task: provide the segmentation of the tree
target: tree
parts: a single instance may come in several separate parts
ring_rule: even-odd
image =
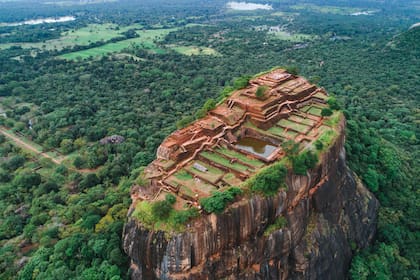
[[[285,182],[285,178],[287,173],[287,170],[285,166],[281,164],[277,164],[270,167],[264,170],[257,174],[251,186],[252,191],[261,192],[267,195],[272,195],[276,194],[280,187],[284,186]]]
[[[60,147],[64,154],[68,154],[74,151],[74,147],[72,139],[63,139],[60,144]]]
[[[325,117],[327,116],[331,116],[333,113],[333,111],[329,108],[323,108],[321,111],[321,116]]]
[[[268,87],[266,86],[259,86],[256,91],[255,94],[257,98],[261,100],[265,98],[265,94],[268,89]]]

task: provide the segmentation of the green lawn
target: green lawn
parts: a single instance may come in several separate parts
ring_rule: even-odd
[[[245,173],[248,169],[248,167],[238,163],[230,163],[230,160],[223,157],[215,153],[207,152],[201,152],[200,155],[209,160],[227,167],[240,172]]]
[[[275,126],[271,127],[269,130],[268,128],[268,132],[269,132],[273,134],[278,136],[283,137],[284,132],[284,128],[278,127],[279,126]]]
[[[311,107],[308,111],[308,113],[316,116],[321,116],[321,113],[322,109],[317,107]]]
[[[313,126],[315,123],[316,122],[308,118],[304,118],[300,116],[296,115],[293,114],[289,119],[306,125]]]
[[[201,161],[193,161],[184,168],[193,174],[197,175],[205,179],[214,184],[224,175],[224,172],[221,170],[212,166]],[[207,168],[208,170],[209,171],[205,172],[200,171],[193,167],[193,163],[197,163]]]
[[[190,46],[182,46],[170,45],[172,46],[167,46],[169,47],[175,51],[185,55],[191,56],[192,55],[220,55],[217,51],[211,48],[206,47]]]
[[[61,50],[67,47],[72,47],[78,45],[85,46],[95,42],[106,41],[118,37],[122,36],[122,32],[123,33],[130,29],[139,29],[143,27],[138,24],[127,26],[119,26],[115,24],[107,23],[103,24],[90,24],[85,27],[64,32],[61,34],[60,38],[44,41],[46,42],[30,43],[14,43],[0,44],[0,49],[4,49],[13,46],[19,46],[23,48],[33,48],[43,50],[55,50],[53,49]]]
[[[165,29],[143,30],[136,31],[139,36],[140,37],[120,41],[118,42],[105,44],[105,45],[75,52],[68,53],[58,57],[71,60],[79,58],[84,58],[101,56],[109,53],[118,52],[130,47],[137,46],[155,53],[160,54],[167,52],[163,49],[158,47],[155,42],[162,40],[168,33],[176,30],[176,28],[170,29]]]
[[[256,168],[260,168],[265,165],[264,163],[256,159],[252,158],[249,157],[244,154],[241,153],[234,150],[229,149],[225,148],[219,148],[215,150],[215,151],[225,155],[231,158],[235,158]]]
[[[309,126],[302,124],[297,123],[289,120],[287,119],[282,119],[276,124],[283,127],[285,127],[290,128],[301,133],[305,133],[308,130]]]
[[[184,170],[180,169],[182,170],[177,171],[173,176],[182,181],[186,181],[194,179],[193,178],[193,176]]]
[[[275,32],[269,32],[269,34],[273,36],[275,38],[286,41],[296,42],[296,43],[305,41],[312,40],[316,39],[317,36],[312,35],[308,34],[298,33],[291,33],[284,31],[277,31]]]
[[[295,138],[298,134],[297,132],[290,130],[289,130],[284,134],[287,136],[291,138]]]

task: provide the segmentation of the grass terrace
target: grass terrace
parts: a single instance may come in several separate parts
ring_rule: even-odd
[[[201,197],[210,195],[211,192],[217,190],[217,188],[210,184],[198,178],[194,178],[190,173],[183,169],[182,169],[177,172],[169,177],[165,182],[175,187],[179,187],[179,192],[193,199],[197,193]]]
[[[275,126],[274,126],[267,130],[267,131],[277,136],[284,137],[285,130],[283,127]]]
[[[223,176],[223,181],[232,186],[238,186],[243,183],[242,182],[242,181],[236,177],[233,173],[226,173],[224,177]]]
[[[295,114],[293,114],[288,118],[292,121],[306,125],[313,126],[315,123],[316,122],[308,118],[305,118]]]
[[[310,126],[302,124],[286,119],[281,119],[277,124],[277,126],[281,126],[280,127],[292,129],[300,133],[301,133],[305,134],[310,128]]]
[[[236,151],[232,149],[230,149],[223,147],[225,148],[219,148],[215,150],[215,151],[224,155],[231,158],[237,159],[243,162],[253,166],[255,168],[260,168],[264,166],[265,164],[261,161],[257,159],[250,157],[242,153]]]
[[[205,151],[206,152],[201,152],[200,155],[201,156],[210,161],[217,163],[226,167],[242,173],[246,173],[250,172],[248,167],[237,162],[233,163],[228,159],[216,153]]]
[[[216,184],[223,176],[224,175],[224,171],[198,160],[194,160],[184,168],[187,170],[192,174],[204,179],[212,183],[212,184]],[[194,167],[194,163],[195,165],[196,163],[208,169],[206,170],[208,171],[204,172],[199,170]]]
[[[306,112],[312,115],[318,116],[322,116],[321,115],[322,108],[317,107],[313,106]]]

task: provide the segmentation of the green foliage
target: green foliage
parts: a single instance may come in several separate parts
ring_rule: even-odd
[[[177,129],[181,129],[187,126],[194,121],[194,118],[191,116],[186,116],[180,119],[180,120],[176,122],[176,125]]]
[[[322,150],[324,145],[323,144],[321,141],[317,140],[316,140],[314,144],[317,150]]]
[[[165,202],[166,200],[169,204],[173,205],[176,201],[176,197],[172,194],[166,194],[165,198]]]
[[[233,201],[237,195],[238,195],[242,193],[241,189],[240,189],[236,187],[232,187],[224,191],[217,191],[213,192],[211,196],[206,198],[201,198],[200,203],[206,212],[211,213],[222,213],[225,208],[226,208],[227,204]]]
[[[288,140],[282,144],[282,147],[285,153],[290,157],[296,156],[298,154],[299,150],[299,143],[297,143],[292,140]]]
[[[199,213],[197,209],[195,208],[191,208],[187,210],[175,211],[172,218],[172,222],[175,227],[182,225],[183,225],[191,219],[192,219],[199,216]]]
[[[275,231],[276,231],[285,227],[286,225],[287,227],[287,220],[284,216],[280,216],[276,218],[273,224],[269,225],[264,232],[264,236],[268,236]]]
[[[165,200],[161,200],[163,201],[159,201],[152,203],[151,210],[151,212],[154,218],[155,218],[158,220],[166,220],[169,216],[170,213],[173,208],[172,209],[172,205],[169,201]]]
[[[376,193],[379,189],[379,176],[377,172],[373,169],[372,168],[368,168],[365,173],[364,173],[362,178],[366,184],[366,185],[371,191]]]
[[[208,99],[203,106],[203,107],[198,110],[197,111],[195,114],[195,118],[198,119],[202,118],[206,116],[207,112],[215,108],[216,104],[216,101],[213,99]]]
[[[330,108],[323,108],[321,111],[321,116],[326,117],[330,116],[334,113],[333,112]]]
[[[258,99],[263,99],[265,98],[265,94],[268,89],[268,87],[266,86],[259,86],[256,91],[255,94]]]
[[[286,66],[285,69],[288,73],[295,75],[299,75],[299,70],[298,66],[294,65],[290,65],[292,66]]]
[[[317,162],[318,162],[318,158],[316,154],[311,151],[308,150],[303,152],[298,155],[291,158],[294,173],[300,175],[306,175],[307,170],[315,167]]]
[[[336,98],[334,97],[330,97],[327,101],[327,103],[331,109],[332,110],[340,110],[340,106]]]
[[[86,167],[86,162],[82,157],[78,156],[74,159],[73,164],[77,169],[80,169]]]
[[[225,86],[219,95],[217,99],[217,103],[221,102],[227,98],[234,90],[235,92],[235,88],[231,86],[226,86],[226,88]]]
[[[276,194],[281,187],[285,189],[285,178],[287,174],[287,168],[281,163],[276,163],[264,169],[255,175],[254,179],[250,182],[252,191],[262,193],[265,195],[270,196]]]
[[[215,108],[216,106],[216,101],[213,99],[211,98],[207,100],[206,101],[203,106],[203,109],[207,112]]]
[[[25,161],[25,157],[21,155],[15,155],[8,160],[4,162],[1,164],[2,168],[3,168],[10,171],[14,171],[20,167],[22,167]]]
[[[234,80],[233,84],[233,88],[236,90],[244,88],[247,86],[248,86],[249,81],[251,77],[249,76],[245,76],[238,78]]]

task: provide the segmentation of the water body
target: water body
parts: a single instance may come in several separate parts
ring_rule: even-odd
[[[61,22],[74,21],[76,18],[73,16],[63,16],[61,17],[53,17],[37,19],[28,20],[20,22],[10,23],[0,23],[0,26],[12,26],[29,25],[33,25],[47,23],[57,23]]]
[[[249,137],[245,137],[241,139],[237,143],[236,147],[262,157],[267,158],[277,149],[277,147],[272,145],[269,143],[265,141],[258,139]]]
[[[354,16],[367,15],[374,15],[372,14],[376,13],[376,11],[363,11],[359,12],[351,13],[350,15]]]
[[[257,9],[266,10],[271,10],[273,9],[271,5],[267,4],[262,4],[243,2],[229,2],[226,4],[227,8],[229,8],[235,10],[246,11],[259,10]]]

